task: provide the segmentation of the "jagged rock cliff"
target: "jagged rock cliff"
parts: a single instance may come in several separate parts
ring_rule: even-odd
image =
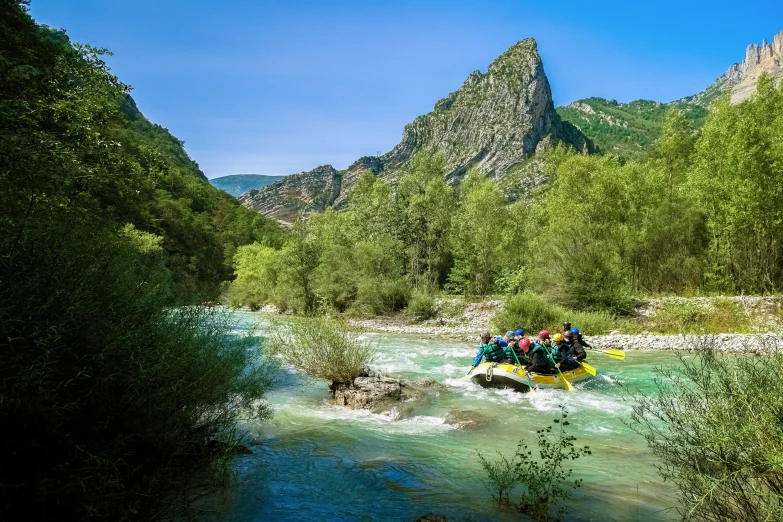
[[[495,178],[501,178],[512,169],[526,163],[528,158],[559,142],[567,143],[580,152],[588,152],[588,142],[579,130],[569,123],[562,121],[555,110],[549,86],[535,40],[527,38],[513,46],[490,65],[485,74],[474,70],[459,89],[436,103],[433,111],[417,118],[405,127],[401,142],[389,152],[379,157],[365,157],[358,160],[345,171],[338,172],[330,166],[320,167],[312,171],[294,175],[260,190],[247,193],[240,200],[243,204],[279,221],[290,222],[303,212],[319,211],[330,205],[339,207],[345,204],[351,187],[363,170],[369,170],[393,183],[399,174],[409,168],[414,154],[423,149],[443,155],[446,163],[445,177],[451,183],[459,183],[470,166],[477,165]]]
[[[761,47],[754,43],[747,48],[745,58],[741,63],[732,65],[729,69],[716,83],[724,92],[730,90],[732,102],[738,103],[752,95],[755,91],[758,80],[762,74],[766,73],[778,81],[783,79],[783,31],[774,36],[772,44],[763,39]]]
[[[783,32],[776,34],[771,44],[764,40],[761,46],[754,43],[747,48],[743,62],[734,64],[710,86],[698,94],[668,103],[663,103],[647,100],[637,100],[626,104],[600,98],[590,98],[576,101],[565,107],[556,109],[561,117],[577,126],[597,147],[600,151],[630,158],[638,157],[644,154],[659,136],[666,112],[672,107],[680,108],[694,125],[700,126],[703,122],[710,104],[721,95],[730,93],[732,102],[739,103],[754,93],[759,77],[765,72],[775,79],[783,81]]]
[[[556,141],[564,141],[587,153],[587,142],[581,134],[569,124],[563,124],[555,110],[549,85],[534,39],[526,39],[513,46],[490,65],[484,74],[477,70],[470,74],[460,89],[437,102],[433,111],[416,119],[405,127],[401,142],[390,152],[384,156],[387,170],[405,168],[416,151],[423,149],[435,150],[443,155],[446,161],[447,179],[460,181],[469,166],[475,164],[494,177],[501,177],[512,166],[525,160],[546,144]]]

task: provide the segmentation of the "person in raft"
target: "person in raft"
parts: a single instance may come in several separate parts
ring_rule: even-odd
[[[515,363],[517,362],[524,367],[526,367],[532,364],[531,355],[531,350],[532,344],[529,338],[522,338],[518,343],[518,347],[514,349]]]
[[[502,340],[497,341],[504,349],[504,358],[500,363],[507,364],[517,364],[518,361],[523,366],[528,363],[522,361],[527,358],[520,347],[520,343],[523,337],[524,331],[522,328],[515,331],[509,331],[503,336]]]
[[[565,332],[567,333],[564,336],[564,340],[568,343],[570,356],[581,362],[582,361],[586,360],[586,352],[582,343],[576,341],[575,335],[573,334],[573,330]]]
[[[471,372],[480,364],[483,358],[487,362],[501,362],[504,358],[505,354],[504,349],[498,342],[498,338],[492,338],[489,332],[481,333],[481,340],[477,355],[474,359],[470,369]]]
[[[509,345],[509,349],[507,349],[507,358],[512,363],[518,363],[525,367],[530,362],[527,354],[528,354],[531,344],[530,340],[524,337],[524,329],[521,328],[513,332],[513,340]],[[527,351],[522,349],[523,342],[528,347]]]
[[[587,348],[592,349],[592,347],[583,337],[578,328],[573,327],[571,330],[575,343],[581,345],[582,349]]]
[[[541,373],[546,374],[551,372],[551,362],[548,354],[551,349],[551,343],[549,331],[543,329],[539,334],[538,338],[528,355],[530,362],[525,368],[525,372]]]
[[[572,370],[580,366],[576,358],[571,352],[572,345],[564,338],[562,334],[558,333],[553,336],[553,341],[555,345],[555,350],[553,350],[552,355],[555,362],[555,367],[563,371]]]
[[[563,327],[560,333],[565,337],[567,332],[571,332],[572,328],[570,321],[566,321],[564,322],[563,323]]]

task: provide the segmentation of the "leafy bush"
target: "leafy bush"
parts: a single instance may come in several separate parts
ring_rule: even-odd
[[[284,357],[285,362],[313,377],[335,382],[351,383],[375,357],[376,348],[368,342],[360,338],[360,335],[346,328],[344,324],[321,317],[301,318],[285,322],[273,323],[266,338],[268,349]]]
[[[486,478],[480,477],[480,481],[490,493],[493,499],[500,504],[509,504],[511,491],[521,483],[522,479],[519,468],[521,461],[518,452],[509,461],[501,452],[497,451],[499,459],[495,461],[490,461],[479,453],[478,457],[483,469],[486,474]]]
[[[434,297],[429,292],[423,291],[416,291],[413,294],[405,311],[405,315],[409,318],[409,320],[418,322],[434,318],[437,314],[437,307]]]
[[[252,308],[258,308],[271,300],[274,294],[281,262],[279,250],[256,243],[240,247],[234,257],[235,280],[230,283],[226,292],[225,296],[231,306],[236,307],[246,305]]]
[[[273,383],[274,364],[261,356],[259,344],[252,339],[227,335],[233,325],[227,316],[200,308],[166,308],[170,282],[160,238],[128,227],[115,231],[98,220],[59,209],[48,215],[39,209],[12,233],[0,233],[0,418],[14,428],[0,431],[0,444],[8,453],[0,469],[0,514],[7,519],[125,519],[136,513],[146,513],[155,499],[176,480],[180,484],[214,457],[206,445],[212,436],[230,432],[239,418],[265,418],[271,412],[261,400]]]
[[[670,334],[716,334],[729,332],[746,333],[750,331],[750,318],[740,304],[729,299],[719,298],[707,303],[688,300],[666,301],[645,324],[647,329],[656,332]]]
[[[523,293],[510,298],[505,302],[503,307],[493,319],[493,324],[497,331],[513,330],[522,326],[527,330],[532,332],[548,328],[565,319],[559,314],[560,308],[550,303],[542,296],[531,293]]]
[[[783,433],[780,429],[780,413],[783,409],[783,382],[780,378],[783,367],[783,355],[779,338],[762,347],[767,352],[761,356],[744,356],[716,351],[713,340],[707,339],[693,344],[693,350],[679,354],[678,366],[658,369],[657,394],[632,393],[635,403],[631,419],[631,427],[646,438],[649,448],[662,461],[659,470],[664,479],[672,481],[679,489],[680,513],[683,519],[702,521],[744,520],[749,521],[783,520],[783,485],[780,472],[780,463],[783,458]]]
[[[549,302],[542,296],[531,293],[524,293],[509,298],[493,319],[493,325],[497,331],[505,331],[523,327],[528,331],[533,333],[543,329],[558,331],[562,326],[563,321],[569,321],[586,333],[595,335],[607,333],[615,328],[622,327],[626,329],[631,325],[631,321],[618,319],[607,312],[572,311]]]
[[[382,279],[364,278],[359,282],[356,300],[353,306],[362,313],[376,315],[385,315],[403,310],[410,301],[412,290],[409,282],[403,278],[394,279],[380,278]]]
[[[553,508],[557,519],[567,511],[560,503],[571,496],[571,490],[581,486],[581,478],[569,483],[574,471],[564,468],[564,463],[592,454],[588,446],[580,447],[575,446],[576,437],[566,434],[566,428],[569,424],[567,412],[562,405],[560,418],[553,420],[553,425],[537,431],[537,457],[524,441],[520,442],[514,456],[509,460],[500,453],[500,461],[490,462],[479,453],[479,459],[487,475],[482,481],[494,498],[500,502],[508,501],[510,491],[519,484],[524,488],[517,508],[535,520],[551,520]]]

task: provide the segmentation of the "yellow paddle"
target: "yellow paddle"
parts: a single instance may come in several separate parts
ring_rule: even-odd
[[[527,381],[529,387],[529,391],[530,395],[535,395],[535,391],[527,373],[525,371],[524,367],[519,360],[512,346],[510,350],[520,369],[524,374]]]
[[[592,366],[585,362],[580,362],[580,364],[590,375],[595,376],[596,376],[596,369]]]
[[[555,368],[558,372],[563,380],[564,384],[565,391],[573,391],[573,387],[569,381],[565,377],[558,367],[556,365]],[[551,360],[553,364],[556,364],[554,358],[550,352],[545,344],[541,343],[550,360]]]
[[[592,349],[596,352],[605,354],[615,359],[624,360],[626,356],[625,352],[621,350],[614,350],[612,349],[608,350],[604,350]]]

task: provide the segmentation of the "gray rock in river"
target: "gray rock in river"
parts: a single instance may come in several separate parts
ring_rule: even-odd
[[[469,430],[481,428],[489,423],[489,419],[485,416],[475,411],[451,411],[445,417],[444,422],[463,430]]]
[[[361,375],[355,378],[352,383],[341,383],[333,382],[330,386],[330,390],[333,394],[335,403],[355,409],[376,407],[385,402],[398,401],[406,397],[403,391],[404,385],[400,379],[386,377],[381,374],[370,369],[366,368]]]

